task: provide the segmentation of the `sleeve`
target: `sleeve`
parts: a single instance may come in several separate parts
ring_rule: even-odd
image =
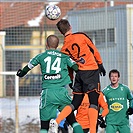
[[[130,90],[128,87],[127,91],[128,89],[127,98],[129,101],[129,107],[133,108],[133,95]]]
[[[102,59],[98,50],[89,37],[86,37],[86,41],[90,49],[90,50],[93,54],[95,58],[97,63],[100,64],[102,64]]]
[[[41,55],[38,55],[36,56],[29,61],[28,66],[30,69],[31,69],[38,65],[39,63],[39,56]]]
[[[102,117],[105,117],[108,113],[109,112],[108,105],[106,101],[106,99],[102,92],[101,91],[98,101],[99,104],[102,108],[102,114],[101,112]]]
[[[76,62],[70,58],[70,57],[66,55],[67,56],[67,60],[65,61],[67,61],[67,65],[70,67],[71,67],[76,64]]]
[[[73,61],[68,55],[67,58],[67,62],[69,75],[71,80],[73,80],[74,76],[73,74],[75,70],[76,72],[78,70],[78,66],[75,61]]]

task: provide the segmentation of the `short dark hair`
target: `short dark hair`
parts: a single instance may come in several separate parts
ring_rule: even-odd
[[[109,73],[109,79],[111,77],[111,73],[117,73],[119,78],[120,76],[120,72],[116,69],[112,69]]]
[[[53,35],[49,35],[47,38],[47,45],[51,48],[57,48],[59,43],[59,38],[57,36]]]
[[[66,19],[61,19],[56,25],[60,32],[61,32],[64,36],[66,32],[70,30],[70,24],[68,20]]]

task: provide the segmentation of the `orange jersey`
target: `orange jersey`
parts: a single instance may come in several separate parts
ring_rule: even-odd
[[[88,112],[88,108],[90,104],[89,103],[88,95],[86,93],[82,102],[77,111],[76,118],[77,122],[81,125],[83,129],[90,128],[89,119]],[[104,99],[104,96],[102,92],[100,92],[100,95],[98,100],[99,106],[101,106],[103,108],[102,115],[103,117],[107,115],[109,110],[108,111],[108,106]]]
[[[79,33],[70,34],[66,36],[65,35],[64,44],[61,50],[61,52],[62,52],[68,55],[74,60],[76,61],[79,66],[79,70],[94,70],[98,69],[98,65],[96,64],[102,64],[102,60],[100,55],[97,49],[89,37],[85,34],[83,33],[81,33],[77,32]]]

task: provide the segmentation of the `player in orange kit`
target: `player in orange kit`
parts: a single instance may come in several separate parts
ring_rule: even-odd
[[[69,22],[65,19],[61,19],[57,24],[57,27],[59,30],[64,36],[64,44],[61,50],[61,52],[62,52],[68,55],[75,61],[76,61],[79,67],[79,69],[76,74],[75,79],[75,81],[73,89],[73,99],[70,105],[69,105],[64,108],[56,119],[57,120],[51,120],[51,121],[54,126],[55,123],[55,129],[60,122],[60,121],[67,117],[72,111],[77,110],[79,106],[80,106],[83,99],[85,92],[86,94],[87,92],[90,103],[90,105],[88,111],[89,118],[90,124],[90,133],[96,133],[96,128],[98,113],[98,101],[100,84],[99,73],[104,76],[105,76],[106,72],[103,66],[103,63],[100,54],[97,49],[96,47],[88,36],[84,33],[79,32],[75,33],[72,33],[72,28]]]
[[[88,100],[88,96],[89,95],[85,94],[84,98],[81,104],[78,109],[76,114],[76,118],[77,122],[81,125],[84,131],[84,133],[88,133],[90,128],[90,123],[88,113],[88,108],[90,104],[88,101],[90,100]],[[102,113],[99,115],[98,124],[100,124],[100,125],[103,129],[104,124],[105,125],[103,118],[104,117],[108,114],[109,110],[108,109],[108,105],[105,100],[104,96],[102,92],[100,92],[99,99],[98,98],[99,109],[101,106],[102,110]],[[93,117],[93,114],[92,115]]]

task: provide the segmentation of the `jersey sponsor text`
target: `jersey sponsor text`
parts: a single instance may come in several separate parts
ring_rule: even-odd
[[[119,104],[121,103],[116,102],[110,105],[110,109],[114,110],[112,111],[116,111],[116,112],[121,110],[122,108],[123,110],[123,105]]]
[[[45,74],[44,76],[44,80],[50,80],[61,79],[61,74],[57,74],[49,75]]]

